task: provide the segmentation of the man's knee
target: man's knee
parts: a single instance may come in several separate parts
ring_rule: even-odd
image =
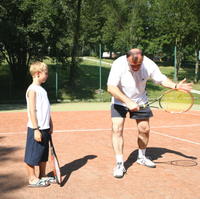
[[[114,125],[113,124],[112,129],[113,134],[122,135],[123,131],[123,127],[118,125]]]
[[[138,125],[138,129],[139,133],[144,133],[142,134],[146,133],[144,134],[149,134],[150,130],[150,127],[148,122],[140,122]]]
[[[112,118],[112,130],[113,134],[123,135],[121,134],[123,133],[124,119],[122,118]]]

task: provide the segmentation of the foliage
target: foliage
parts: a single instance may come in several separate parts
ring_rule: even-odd
[[[80,67],[79,56],[90,55],[99,56],[99,45],[102,45],[102,51],[115,52],[119,54],[123,54],[131,48],[136,47],[142,48],[145,54],[153,59],[160,61],[166,61],[172,65],[174,62],[174,47],[177,46],[177,69],[178,79],[180,79],[179,70],[187,62],[193,63],[186,66],[195,69],[193,77],[195,82],[198,82],[200,78],[199,66],[200,34],[200,14],[199,10],[200,4],[200,0],[170,0],[166,1],[160,0],[89,0],[19,0],[0,0],[0,63],[7,61],[12,81],[12,85],[23,90],[29,82],[27,75],[29,63],[35,60],[42,60],[48,57],[52,58],[55,63],[60,64],[65,80],[63,87],[76,87],[79,80]]]
[[[108,76],[110,69],[110,65],[104,63],[105,61],[111,64],[111,60],[104,60],[101,65],[101,72],[102,92],[99,91],[100,85],[100,63],[96,62],[97,58],[92,61],[83,60],[80,65],[80,71],[81,75],[77,81],[77,88],[66,87],[65,76],[62,65],[53,63],[51,59],[49,59],[44,62],[48,63],[49,69],[49,77],[47,82],[43,85],[48,92],[49,97],[52,103],[57,100],[66,101],[75,101],[73,102],[82,101],[104,101],[109,102],[111,98],[110,94],[106,91],[107,87],[106,85]],[[24,92],[20,95],[16,95],[14,90],[10,86],[10,81],[5,81],[9,79],[9,72],[7,69],[7,65],[4,64],[0,69],[0,88],[3,94],[0,97],[0,102],[12,103],[21,102],[25,102]],[[166,88],[159,86],[148,80],[147,87],[148,94],[150,99],[158,97]],[[182,80],[185,76],[188,81],[192,81],[193,77],[194,70],[195,69],[191,68],[184,67],[180,69],[180,77]],[[174,68],[171,66],[160,66],[161,71],[169,77],[169,78],[173,78],[173,74]],[[200,90],[200,84],[195,84],[194,88]],[[56,73],[57,75],[57,84],[56,81]],[[56,83],[58,91],[56,91]],[[58,94],[56,97],[56,93]]]

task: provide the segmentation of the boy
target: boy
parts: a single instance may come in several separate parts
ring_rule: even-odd
[[[53,183],[54,178],[46,177],[45,178],[46,162],[48,161],[49,147],[49,143],[50,135],[53,131],[53,126],[50,114],[50,104],[48,98],[47,93],[44,88],[41,87],[41,84],[46,82],[48,75],[48,68],[46,64],[38,61],[31,64],[30,67],[30,73],[33,79],[32,83],[28,88],[26,92],[26,97],[28,117],[28,121],[27,138],[25,154],[24,162],[26,163],[26,167],[28,172],[29,187],[44,187],[49,186],[51,181]],[[35,166],[39,166],[39,177],[36,176],[35,170]]]

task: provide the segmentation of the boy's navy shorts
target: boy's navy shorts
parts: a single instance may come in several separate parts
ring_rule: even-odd
[[[28,127],[27,134],[27,140],[26,145],[24,162],[32,166],[38,166],[40,162],[46,162],[48,161],[49,149],[49,143],[50,137],[49,130],[51,129],[40,130],[40,131],[42,134],[42,142],[38,142],[34,140],[34,131],[33,129]]]
[[[127,107],[120,105],[116,104],[112,104],[111,107],[111,117],[117,117],[126,118],[127,113],[129,112],[130,116],[131,119],[135,119],[138,120],[143,119],[147,119],[153,116],[153,114],[150,108],[150,107],[147,106],[147,107],[138,111],[130,111]]]

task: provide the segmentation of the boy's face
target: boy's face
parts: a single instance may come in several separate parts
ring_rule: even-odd
[[[46,69],[40,72],[39,73],[39,79],[40,83],[45,83],[48,77],[48,69]]]

